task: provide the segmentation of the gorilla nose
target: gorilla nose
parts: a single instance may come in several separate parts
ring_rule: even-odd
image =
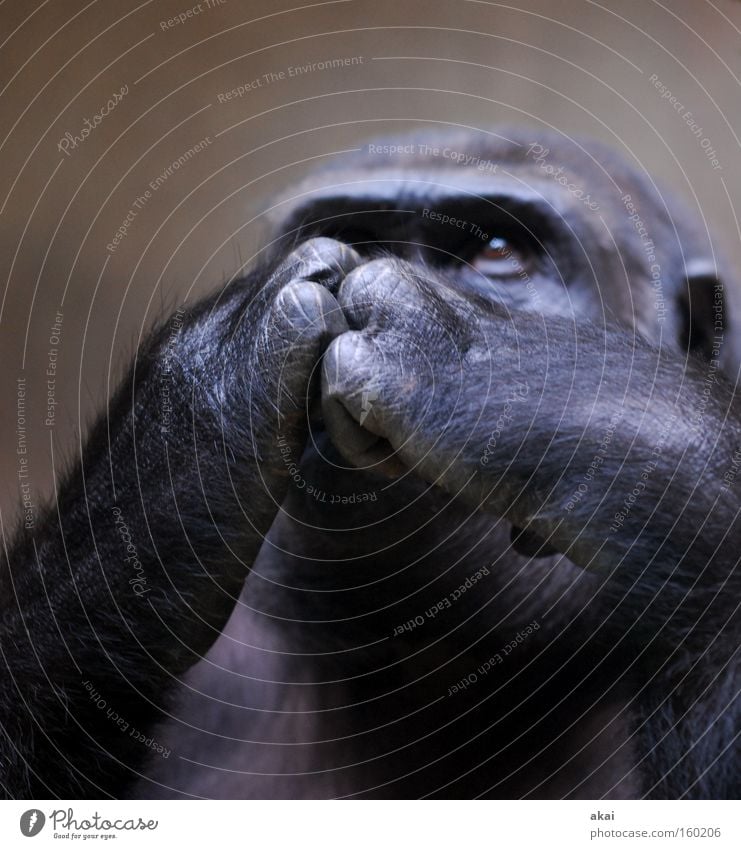
[[[372,360],[367,347],[371,342],[359,332],[346,332],[332,342],[324,356],[321,397],[324,425],[330,438],[345,460],[355,468],[378,472],[395,478],[406,471],[391,445],[382,434],[381,423],[374,405],[377,396],[373,384]]]

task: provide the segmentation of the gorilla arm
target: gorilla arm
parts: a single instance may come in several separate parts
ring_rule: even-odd
[[[242,583],[284,496],[287,478],[277,436],[299,457],[303,446],[310,376],[330,338],[347,328],[331,293],[358,259],[351,249],[327,239],[303,244],[269,275],[256,273],[163,328],[138,354],[136,364],[88,440],[79,463],[59,488],[57,501],[32,531],[21,532],[0,566],[0,785],[7,796],[66,797],[120,795],[134,779],[149,750],[152,726],[166,707],[161,697],[216,639],[239,595]]]
[[[349,463],[417,475],[477,508],[502,516],[555,547],[580,566],[604,576],[610,631],[644,667],[635,705],[640,743],[652,765],[643,781],[647,794],[677,798],[684,793],[720,798],[739,792],[734,754],[739,713],[732,700],[737,688],[741,534],[739,482],[741,411],[730,387],[716,379],[709,394],[701,367],[617,329],[607,332],[587,322],[520,312],[463,298],[443,280],[421,279],[413,268],[387,259],[357,268],[345,281],[338,297],[352,331],[334,340],[324,358],[322,407],[329,432]]]

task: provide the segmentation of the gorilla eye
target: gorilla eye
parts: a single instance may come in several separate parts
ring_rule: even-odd
[[[489,241],[487,245],[474,256],[471,263],[476,270],[489,277],[506,277],[517,276],[523,273],[528,264],[528,258],[526,252],[513,241],[501,236],[496,236]]]

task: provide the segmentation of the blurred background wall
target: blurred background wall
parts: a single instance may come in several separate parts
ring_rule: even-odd
[[[734,205],[741,201],[741,4],[727,0],[587,0],[490,2],[483,0],[329,0],[310,4],[295,0],[150,0],[146,2],[119,0],[7,0],[0,5],[0,335],[2,518],[5,535],[24,495],[35,509],[53,488],[52,470],[73,456],[95,410],[102,409],[145,327],[178,304],[217,287],[254,256],[264,231],[262,217],[277,190],[289,186],[314,163],[338,157],[376,134],[434,125],[486,127],[501,123],[529,125],[535,141],[541,128],[597,137],[623,150],[638,165],[675,188],[705,219],[708,235],[740,267],[741,247]],[[339,69],[311,65],[335,59],[353,60]]]

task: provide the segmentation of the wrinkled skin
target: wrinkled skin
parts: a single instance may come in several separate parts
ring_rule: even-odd
[[[619,163],[558,150],[569,180],[588,186],[599,215],[533,165],[524,136],[518,144],[451,136],[447,144],[500,164],[487,172],[426,160],[403,166],[379,155],[310,179],[280,209],[276,232],[285,236],[266,265],[184,316],[178,334],[165,326],[139,354],[136,366],[35,536],[19,535],[3,572],[3,786],[9,796],[88,795],[255,797],[415,796],[727,798],[737,795],[739,493],[735,481],[741,417],[731,381],[738,363],[730,308],[717,309],[719,285],[690,222],[669,215],[650,185]],[[429,209],[472,222],[488,235],[524,228],[512,268],[485,252],[481,237],[441,223]],[[660,318],[646,252],[623,197],[628,194],[650,229],[662,278]],[[133,593],[114,507],[120,509],[146,581],[144,594]],[[159,391],[166,374],[175,409],[163,428]],[[98,706],[99,694],[121,723]]]

